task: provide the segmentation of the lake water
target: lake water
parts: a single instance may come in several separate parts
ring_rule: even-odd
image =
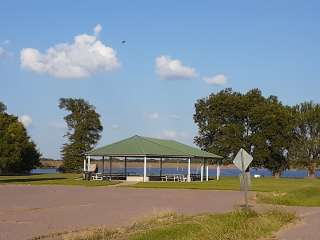
[[[59,173],[58,169],[56,168],[36,168],[38,169],[33,169],[29,172],[32,174],[42,174],[55,173]]]
[[[282,177],[293,178],[303,178],[307,176],[307,170],[286,170],[282,175]],[[164,168],[162,172],[164,174],[187,174],[187,168]],[[238,176],[241,172],[237,169],[221,169],[221,176]],[[261,169],[252,168],[250,171],[251,175],[258,174],[264,176],[272,176],[271,172],[267,169]],[[33,169],[30,174],[58,173],[57,168],[51,168],[49,169]],[[132,174],[143,175],[143,168],[127,168],[127,172]],[[160,168],[147,168],[147,175],[159,175],[160,171]],[[192,168],[191,171],[192,174],[200,174],[200,168]],[[216,169],[209,169],[209,176],[216,176]],[[124,172],[124,168],[113,168],[111,172]],[[320,169],[316,173],[316,177],[320,177]],[[105,172],[109,172],[109,169],[105,169]],[[99,168],[99,172],[103,171]]]

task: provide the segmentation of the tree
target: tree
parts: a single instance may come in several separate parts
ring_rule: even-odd
[[[294,115],[290,107],[284,106],[278,100],[275,96],[270,96],[265,103],[254,109],[252,113],[252,118],[256,129],[258,129],[255,134],[254,139],[255,147],[254,156],[262,161],[260,165],[271,170],[274,176],[279,177],[283,171],[289,168],[289,159],[288,154],[294,138]]]
[[[297,139],[294,143],[293,150],[291,156],[293,160],[293,165],[299,167],[304,167],[308,169],[308,177],[315,178],[316,167],[320,165],[320,105],[312,102],[304,102],[294,107],[296,115],[296,126],[295,131]]]
[[[4,103],[0,102],[0,113],[4,113],[6,110],[6,105]]]
[[[27,173],[36,166],[39,166],[40,160],[39,162],[40,154],[36,148],[36,146],[27,134],[27,132],[23,125],[19,122],[17,116],[10,115],[5,112],[6,108],[4,104],[0,102],[0,167],[0,173]]]
[[[234,92],[232,89],[228,88],[215,94],[211,94],[208,98],[198,100],[195,106],[196,112],[194,116],[194,121],[198,126],[199,132],[199,136],[195,137],[195,143],[205,150],[217,153],[225,157],[225,158],[229,164],[241,147],[245,149],[252,154],[255,143],[252,141],[256,140],[255,133],[257,130],[253,124],[251,115],[254,108],[257,108],[266,101],[259,89],[253,89],[245,94]],[[253,163],[258,165],[258,160]]]
[[[82,165],[84,154],[88,151],[92,150],[97,143],[101,137],[101,133],[103,129],[100,120],[100,115],[95,111],[95,107],[83,99],[61,98],[59,104],[59,108],[67,111],[71,113],[64,117],[68,127],[68,131],[65,136],[69,141],[62,146],[63,163],[63,167],[65,171],[70,172],[75,171],[79,171]]]
[[[225,89],[206,98],[198,100],[195,106],[194,122],[198,125],[199,135],[195,137],[195,143],[205,150],[219,154],[225,157],[226,163],[230,163],[239,149],[243,148],[253,155],[254,159],[252,165],[259,167],[266,167],[270,169],[274,175],[279,175],[284,169],[288,168],[288,161],[287,154],[292,133],[292,115],[288,108],[282,105],[275,96],[264,97],[259,89],[253,89],[244,94],[232,91],[232,89]]]
[[[199,135],[195,137],[195,143],[203,149],[223,156],[228,160],[234,156],[243,144],[241,136],[243,132],[240,122],[241,118],[242,118],[241,113],[238,109],[240,107],[241,95],[240,93],[234,92],[230,89],[226,89],[216,94],[211,94],[209,97],[198,100],[195,106],[194,122],[198,125]]]

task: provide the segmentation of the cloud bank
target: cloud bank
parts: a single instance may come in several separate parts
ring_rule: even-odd
[[[86,78],[99,71],[111,71],[118,68],[120,66],[116,52],[113,48],[107,46],[98,39],[98,34],[102,31],[102,27],[99,23],[94,29],[94,35],[81,34],[74,37],[74,41],[71,43],[66,43],[58,44],[48,49],[45,53],[41,53],[38,49],[32,48],[26,48],[22,49],[20,54],[21,66],[22,68],[38,73],[43,73],[48,74],[57,78],[66,79],[75,79]]]

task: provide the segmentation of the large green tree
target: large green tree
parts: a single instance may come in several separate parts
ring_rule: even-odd
[[[85,152],[90,151],[97,143],[101,137],[101,133],[103,129],[100,120],[100,115],[96,111],[95,107],[83,99],[61,98],[59,104],[59,108],[71,112],[64,117],[68,127],[68,131],[65,136],[69,141],[62,146],[63,163],[63,167],[65,171],[70,172],[75,171],[79,171],[82,165]]]
[[[276,97],[272,96],[265,98],[259,89],[253,89],[244,94],[239,93],[228,88],[210,96],[197,101],[195,108],[194,121],[198,126],[199,134],[194,138],[197,145],[204,149],[221,155],[225,157],[226,163],[230,163],[239,149],[244,148],[254,156],[253,166],[270,168],[274,175],[278,175],[288,167],[288,161],[287,154],[292,136],[292,116],[290,108],[283,106]]]
[[[40,165],[40,160],[39,162],[40,155],[33,141],[31,141],[24,126],[19,122],[17,117],[6,113],[6,106],[0,102],[0,173],[26,173],[35,167]]]
[[[292,149],[294,149],[290,152],[290,156],[293,161],[293,166],[298,167],[304,167],[308,169],[308,177],[315,178],[316,169],[320,164],[320,105],[312,102],[304,102],[294,107],[296,119],[296,126],[295,130],[296,136],[296,140]]]
[[[194,121],[198,125],[199,135],[195,139],[196,144],[202,148],[224,156],[228,163],[230,162],[240,148],[245,148],[248,152],[252,152],[254,145],[254,134],[257,130],[253,124],[252,113],[253,109],[263,104],[265,100],[258,89],[253,89],[244,95],[229,88],[228,88],[221,91],[216,94],[211,94],[208,98],[199,99],[195,105]]]
[[[277,177],[280,176],[283,171],[290,167],[288,154],[291,150],[292,143],[294,139],[294,114],[289,106],[283,106],[275,96],[271,96],[266,99],[265,103],[258,107],[254,108],[251,115],[254,123],[253,124],[256,130],[253,136],[254,140],[254,149],[253,154],[256,159],[260,161],[259,165],[271,170],[273,175]]]

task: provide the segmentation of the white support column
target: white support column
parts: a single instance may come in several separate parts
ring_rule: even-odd
[[[83,170],[85,173],[86,169],[86,163],[87,155],[84,159],[83,164]]]
[[[203,182],[203,178],[204,168],[203,163],[201,163],[200,171],[201,177],[200,181],[201,179],[201,182]]]
[[[191,182],[191,160],[192,159],[188,158],[188,169],[187,178],[187,182]]]
[[[207,163],[206,168],[206,181],[208,181],[209,177],[208,172],[209,174],[209,167]]]
[[[220,166],[218,162],[217,167],[217,174],[216,172],[217,176],[216,177],[218,181],[220,178]]]
[[[88,156],[88,160],[87,171],[90,171],[91,162],[91,158],[92,157]]]
[[[147,178],[146,167],[147,169],[147,158],[145,155],[144,160],[144,167],[143,178],[143,182],[146,182]]]

